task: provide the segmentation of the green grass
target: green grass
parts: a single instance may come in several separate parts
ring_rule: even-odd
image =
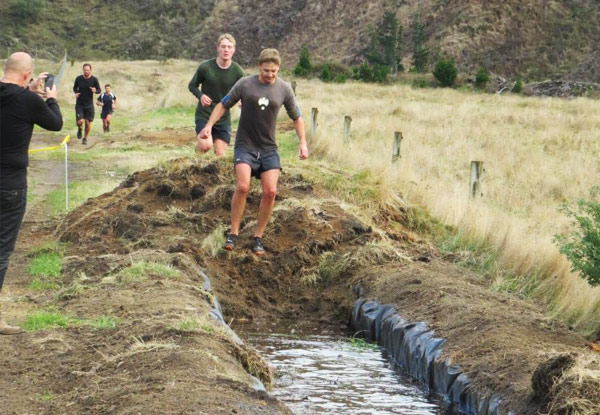
[[[197,319],[193,318],[189,318],[184,320],[180,322],[175,326],[173,328],[179,331],[190,332],[203,332],[207,334],[211,334],[214,333],[214,329],[211,325],[207,323],[203,323]]]
[[[36,311],[29,315],[28,316],[23,326],[26,331],[34,331],[55,328],[65,328],[70,325],[76,324],[79,320],[61,314],[56,312],[46,311]]]
[[[61,274],[62,264],[62,251],[58,252],[50,245],[45,245],[33,251],[29,256],[33,256],[26,270],[28,275],[34,277],[29,284],[29,289],[36,291],[55,290],[62,286],[58,280]]]
[[[55,397],[49,390],[45,391],[41,394],[38,395],[38,399],[43,402],[47,402],[52,400],[56,398]]]
[[[135,263],[128,267],[121,269],[116,275],[117,280],[122,283],[137,282],[147,280],[149,276],[153,276],[170,279],[182,277],[181,276],[180,272],[170,266],[152,262],[143,261]]]
[[[89,198],[94,197],[111,190],[118,185],[120,180],[109,180],[105,181],[91,180],[89,181],[78,181],[69,183],[69,211],[77,207],[83,203]],[[65,212],[66,208],[65,197],[66,199],[66,193],[63,186],[61,189],[53,190],[46,195],[46,201],[51,215],[57,215]]]
[[[355,349],[362,350],[372,350],[377,349],[377,345],[372,343],[367,342],[365,339],[357,337],[357,335],[361,332],[357,332],[359,333],[355,333],[350,339],[349,342],[351,347]]]
[[[93,327],[99,329],[108,329],[115,328],[120,323],[120,319],[116,317],[104,315],[92,320],[88,323]]]

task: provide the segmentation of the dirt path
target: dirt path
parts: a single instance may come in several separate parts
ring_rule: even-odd
[[[26,225],[21,233],[1,304],[9,317],[20,322],[40,310],[66,317],[65,325],[0,339],[5,351],[0,361],[9,371],[0,378],[0,388],[7,392],[3,406],[14,413],[126,413],[287,414],[288,410],[262,392],[255,391],[255,375],[268,384],[270,373],[251,349],[241,345],[210,316],[213,294],[219,299],[226,319],[294,318],[344,328],[355,297],[351,289],[361,284],[369,298],[394,305],[405,318],[427,322],[439,335],[448,339],[447,356],[464,369],[477,389],[499,393],[515,414],[533,414],[544,409],[545,401],[533,399],[530,376],[539,365],[557,352],[584,355],[589,342],[546,316],[537,305],[503,294],[491,292],[484,281],[440,257],[428,244],[418,241],[398,216],[373,227],[360,221],[303,171],[290,166],[284,172],[273,220],[265,237],[266,254],[259,259],[248,251],[260,192],[256,186],[251,190],[240,236],[241,246],[231,254],[218,250],[228,221],[233,182],[228,161],[196,162],[184,159],[134,174],[117,189],[85,203],[59,222]],[[58,240],[67,244],[59,290],[30,293],[26,252],[42,240]],[[203,285],[201,270],[212,279],[211,291]]]

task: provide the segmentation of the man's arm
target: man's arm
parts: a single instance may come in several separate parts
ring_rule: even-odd
[[[304,123],[301,117],[299,117],[293,121],[295,130],[297,135],[299,139],[299,147],[298,154],[300,159],[304,159],[308,158],[309,154],[307,143],[305,135],[305,128]]]
[[[96,104],[97,106],[101,106],[103,105],[102,98],[102,94],[98,96]]]
[[[100,93],[101,89],[100,87],[99,80],[96,78],[94,78],[95,81],[93,87],[96,89],[93,92],[97,94]]]
[[[202,93],[199,88],[199,85],[203,82],[204,78],[203,74],[202,73],[200,65],[194,75],[190,81],[188,85],[188,89],[196,98],[200,100],[202,96]]]
[[[47,98],[45,102],[42,98],[36,95],[30,95],[31,103],[30,107],[33,115],[32,121],[44,129],[52,131],[61,131],[63,124],[62,115],[56,99],[57,95],[56,86],[54,84],[52,89],[46,88],[46,94]]]

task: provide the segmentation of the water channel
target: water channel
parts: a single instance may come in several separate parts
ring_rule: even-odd
[[[272,395],[284,402],[296,415],[356,415],[360,414],[381,415],[438,415],[444,413],[439,404],[433,400],[413,382],[399,372],[381,350],[375,346],[356,341],[333,332],[315,334],[313,329],[282,328],[281,326],[272,328],[258,327],[234,328],[248,343],[256,348],[275,370]]]

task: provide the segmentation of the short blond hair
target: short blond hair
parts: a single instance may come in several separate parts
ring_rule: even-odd
[[[267,48],[267,49],[262,50],[259,56],[258,61],[259,65],[263,64],[264,63],[274,63],[278,65],[279,66],[281,66],[281,58],[279,52],[275,49],[271,48]]]
[[[229,33],[225,33],[221,35],[218,38],[218,39],[216,44],[217,48],[224,39],[228,40],[232,43],[234,47],[236,46],[236,42],[234,37],[230,34]]]

